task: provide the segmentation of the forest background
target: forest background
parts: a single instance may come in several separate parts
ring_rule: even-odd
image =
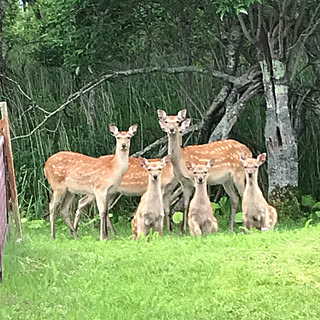
[[[303,213],[300,209],[301,194],[319,198],[320,186],[320,4],[318,0],[264,0],[188,0],[184,1],[168,0],[155,1],[139,0],[108,1],[104,0],[34,0],[30,1],[0,0],[0,101],[7,101],[10,115],[17,182],[21,209],[25,217],[35,219],[43,217],[48,211],[50,192],[43,174],[43,165],[49,156],[60,150],[71,150],[94,156],[113,153],[115,141],[108,131],[108,123],[114,123],[124,130],[134,123],[139,123],[139,130],[133,141],[131,152],[148,157],[157,157],[166,154],[166,139],[158,124],[156,111],[159,107],[174,115],[182,108],[187,108],[193,125],[184,138],[186,144],[204,143],[230,137],[246,144],[255,154],[268,151],[268,165],[261,170],[261,185],[266,195],[288,185],[299,188],[293,197],[298,200],[295,209],[286,213],[298,219]],[[132,214],[135,205],[126,199],[123,205]]]

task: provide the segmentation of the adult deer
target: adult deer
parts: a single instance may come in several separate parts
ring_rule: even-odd
[[[94,158],[78,153],[66,151],[59,152],[51,156],[47,161],[44,168],[45,174],[53,190],[53,195],[49,206],[51,229],[51,235],[54,240],[55,236],[55,229],[54,224],[56,207],[62,199],[61,208],[62,214],[70,230],[74,237],[78,236],[70,220],[69,208],[75,193],[82,193],[89,194],[95,197],[100,215],[100,241],[108,237],[108,231],[106,227],[106,219],[109,219],[108,214],[108,202],[112,195],[118,192],[121,181],[128,168],[128,163],[130,143],[131,137],[135,135],[139,126],[135,124],[130,127],[128,131],[119,131],[117,127],[113,125],[109,126],[110,131],[116,138],[116,150],[114,155],[110,157],[106,157]]]
[[[244,225],[248,230],[252,230],[254,227],[261,231],[273,230],[275,225],[277,221],[277,212],[275,208],[268,204],[264,197],[262,192],[258,184],[258,171],[260,166],[265,162],[266,158],[266,154],[262,153],[256,159],[252,158],[245,158],[245,156],[241,155],[241,160],[243,164],[246,175],[246,186],[244,192],[242,201],[243,221]]]
[[[178,129],[181,125],[182,130],[187,128],[191,124],[186,119],[186,109],[180,110],[176,116],[168,116],[165,111],[158,109],[159,122],[162,130],[166,132],[168,136],[168,152],[170,156],[173,167],[174,173],[181,184],[183,189],[184,201],[184,214],[183,221],[180,232],[185,233],[186,229],[187,216],[190,200],[194,190],[194,183],[190,172],[185,165],[186,161],[197,163],[201,161],[208,161],[215,158],[215,164],[208,172],[208,185],[222,184],[232,203],[230,230],[233,231],[236,210],[239,202],[239,197],[238,192],[242,197],[245,184],[245,175],[244,170],[239,153],[243,153],[247,157],[251,157],[252,153],[245,145],[231,139],[211,142],[207,144],[186,146],[187,147],[180,147],[179,142]]]
[[[148,173],[148,185],[146,193],[142,196],[134,217],[132,221],[132,229],[135,240],[142,233],[145,235],[147,235],[151,227],[154,232],[159,232],[160,235],[162,235],[163,229],[163,222],[164,214],[163,199],[161,189],[161,177],[162,169],[165,167],[169,160],[169,156],[167,156],[161,160],[149,162],[146,158],[140,158],[140,164],[143,169]]]
[[[186,166],[189,171],[193,174],[195,185],[195,193],[190,203],[188,215],[188,223],[191,236],[202,235],[208,233],[218,233],[218,222],[214,214],[214,213],[207,190],[207,185],[208,169],[213,167],[215,160],[213,159],[208,161],[206,165],[200,164],[196,165],[192,162],[186,161]]]
[[[148,183],[148,172],[142,167],[141,167],[139,158],[129,157],[129,167],[122,180],[119,189],[120,193],[127,196],[142,196],[147,191]],[[169,161],[163,169],[162,172],[161,186],[163,197],[163,203],[167,226],[169,231],[172,231],[172,227],[170,217],[170,204],[171,196],[173,191],[179,183],[173,172],[172,163]],[[74,229],[78,231],[79,222],[82,209],[89,204],[95,199],[94,195],[87,194],[79,200],[74,223]],[[182,129],[179,125],[178,132],[179,145],[182,146]],[[107,220],[112,232],[115,233],[114,228],[110,220]],[[160,161],[160,159],[149,159],[148,162],[153,162]],[[107,154],[106,156],[102,156],[102,158],[107,158],[112,156]],[[114,200],[110,199],[109,204]],[[190,121],[188,118],[186,121]]]

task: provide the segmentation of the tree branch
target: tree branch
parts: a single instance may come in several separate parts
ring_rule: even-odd
[[[103,75],[99,78],[89,83],[84,86],[78,91],[69,96],[67,100],[55,110],[47,114],[43,120],[33,129],[28,134],[22,135],[12,138],[12,140],[16,140],[30,137],[40,128],[52,117],[64,109],[70,104],[76,100],[82,95],[90,91],[106,81],[110,81],[115,79],[119,77],[127,77],[137,75],[152,73],[162,73],[177,74],[191,72],[206,74],[210,76],[220,78],[228,82],[235,83],[239,82],[237,78],[224,73],[219,71],[211,71],[200,68],[193,66],[169,67],[166,68],[158,66],[160,67],[155,67],[134,69],[121,71],[117,71]]]

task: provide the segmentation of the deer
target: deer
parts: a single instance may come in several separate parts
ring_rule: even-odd
[[[258,171],[260,166],[265,162],[266,158],[266,153],[262,153],[256,158],[247,158],[241,154],[241,160],[243,164],[246,176],[246,184],[242,200],[243,224],[245,228],[251,231],[254,227],[262,231],[273,230],[275,225],[277,221],[277,210],[273,207],[266,201],[260,188],[258,184]]]
[[[214,185],[221,184],[231,200],[232,206],[231,212],[230,231],[233,232],[236,211],[239,201],[239,195],[242,197],[245,185],[245,172],[238,152],[242,153],[247,157],[251,157],[252,154],[248,147],[238,141],[231,139],[210,142],[206,144],[185,146],[184,148],[179,145],[178,128],[181,127],[181,130],[186,130],[190,125],[190,119],[186,119],[186,109],[180,110],[177,115],[167,115],[165,111],[158,109],[159,124],[163,131],[167,133],[168,139],[168,151],[173,167],[174,173],[181,185],[183,190],[184,204],[184,210],[183,221],[181,227],[181,233],[184,234],[186,230],[186,224],[190,201],[194,190],[194,183],[191,172],[186,167],[186,161],[190,161],[196,163],[200,161],[208,161],[215,158],[215,165],[208,170],[208,185]]]
[[[140,164],[139,158],[129,157],[129,167],[122,180],[120,185],[119,192],[124,195],[129,196],[142,196],[147,191],[148,181],[148,173]],[[167,227],[169,231],[172,231],[172,227],[170,219],[170,200],[173,191],[179,183],[173,172],[172,163],[169,161],[163,169],[161,176],[162,176],[161,183],[161,187],[163,195],[163,202]],[[79,222],[82,209],[89,204],[95,199],[94,195],[87,194],[79,200],[74,222],[74,229],[78,231]],[[182,130],[180,125],[178,130],[179,134],[179,145],[182,146]],[[112,232],[115,233],[115,230],[110,220],[107,220]],[[161,159],[149,159],[149,162],[158,161]],[[108,202],[111,203],[116,195]],[[112,155],[105,155],[104,157],[109,157]],[[188,118],[187,121],[191,121]]]
[[[163,203],[163,199],[161,189],[161,177],[162,169],[165,167],[169,160],[169,156],[167,156],[161,160],[149,162],[146,158],[140,158],[140,163],[141,167],[145,169],[148,174],[148,187],[146,193],[142,196],[134,217],[132,221],[132,230],[135,240],[139,237],[141,233],[146,236],[149,232],[152,227],[153,232],[158,232],[162,237],[163,229],[164,210]]]
[[[207,233],[218,233],[218,219],[214,216],[214,212],[208,195],[207,188],[208,169],[213,167],[215,160],[211,158],[205,165],[201,164],[196,165],[192,162],[186,161],[186,166],[188,170],[192,173],[195,185],[195,192],[193,197],[190,203],[188,214],[188,224],[190,233],[192,236],[203,235]]]
[[[49,205],[51,230],[51,237],[55,240],[55,228],[54,224],[55,218],[55,210],[61,201],[61,212],[73,236],[78,237],[77,232],[72,224],[70,219],[69,208],[76,193],[88,194],[95,198],[98,208],[100,216],[100,240],[107,239],[109,235],[106,226],[106,219],[109,220],[108,211],[108,203],[111,197],[118,192],[121,181],[128,168],[130,143],[130,139],[136,134],[138,128],[138,124],[134,124],[129,127],[128,131],[119,131],[118,127],[114,125],[109,125],[109,129],[111,133],[116,139],[116,147],[115,154],[109,157],[94,158],[83,154],[69,151],[61,151],[49,157],[44,166],[44,173],[53,191],[52,199]]]

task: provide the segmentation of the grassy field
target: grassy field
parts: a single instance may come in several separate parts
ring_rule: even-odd
[[[209,236],[202,238],[181,237],[176,234],[159,238],[156,234],[135,242],[130,237],[129,226],[118,226],[119,235],[106,242],[98,242],[98,230],[90,226],[84,227],[80,230],[82,237],[78,240],[72,240],[62,221],[58,222],[57,238],[54,242],[49,239],[49,224],[36,222],[25,223],[25,238],[23,242],[17,243],[10,238],[7,244],[4,259],[4,279],[0,287],[0,319],[194,319],[320,319],[320,224],[303,228],[288,228],[281,226],[274,232],[243,234],[222,232],[215,236]]]

